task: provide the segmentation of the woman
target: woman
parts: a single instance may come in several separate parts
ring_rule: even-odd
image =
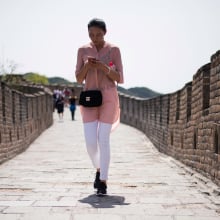
[[[75,73],[78,84],[85,82],[84,90],[100,89],[103,97],[103,104],[99,107],[86,107],[80,106],[80,108],[84,126],[84,132],[87,150],[93,164],[96,169],[96,176],[93,187],[97,189],[97,195],[105,195],[107,192],[107,183],[110,158],[110,133],[113,127],[119,119],[120,114],[119,110],[119,100],[117,90],[116,83],[123,83],[123,70],[120,51],[118,47],[105,41],[104,37],[106,33],[106,25],[104,21],[100,19],[92,19],[88,24],[88,33],[91,40],[89,44],[83,46],[78,49],[76,69]]]

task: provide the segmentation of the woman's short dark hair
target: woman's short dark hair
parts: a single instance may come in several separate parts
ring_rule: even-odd
[[[90,20],[88,24],[88,29],[91,27],[97,27],[101,29],[105,32],[106,32],[106,25],[104,21],[101,19],[95,18],[91,20]]]

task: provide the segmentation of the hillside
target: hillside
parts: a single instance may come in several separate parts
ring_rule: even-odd
[[[146,87],[131,87],[133,88],[126,89],[122,87],[118,86],[118,91],[125,94],[142,98],[151,98],[160,95],[160,93],[154,91]],[[48,80],[49,84],[69,84],[74,83],[60,77],[49,77]]]
[[[156,92],[146,87],[134,87],[127,89],[126,89],[122,87],[118,87],[118,91],[122,93],[126,93],[125,94],[141,98],[150,98],[155,97],[161,95],[161,93]]]
[[[132,87],[134,88],[130,88],[127,90],[136,96],[143,98],[147,98],[150,97],[150,98],[161,95],[161,93],[156,92],[146,87]]]
[[[48,80],[49,84],[71,84],[71,82],[63,78],[59,77],[49,77]]]

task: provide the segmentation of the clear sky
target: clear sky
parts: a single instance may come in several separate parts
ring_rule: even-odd
[[[0,0],[0,26],[1,30],[0,37],[0,62],[6,62],[7,58],[18,64],[16,72],[21,73],[32,71],[49,77],[54,76],[62,77],[75,82],[75,73],[76,56],[78,47],[89,42],[87,31],[87,24],[89,20],[95,17],[104,19],[107,25],[107,32],[105,40],[118,45],[121,51],[124,70],[125,83],[121,86],[127,88],[138,86],[148,87],[162,93],[170,93],[182,88],[187,82],[191,81],[193,76],[200,67],[210,61],[210,56],[220,49],[220,0],[110,0],[32,0]]]

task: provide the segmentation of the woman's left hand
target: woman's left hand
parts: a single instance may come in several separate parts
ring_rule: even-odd
[[[114,70],[104,63],[101,61],[96,59],[92,61],[92,65],[93,67],[98,69],[104,72],[111,80],[119,82],[120,80],[120,76],[116,70]]]

